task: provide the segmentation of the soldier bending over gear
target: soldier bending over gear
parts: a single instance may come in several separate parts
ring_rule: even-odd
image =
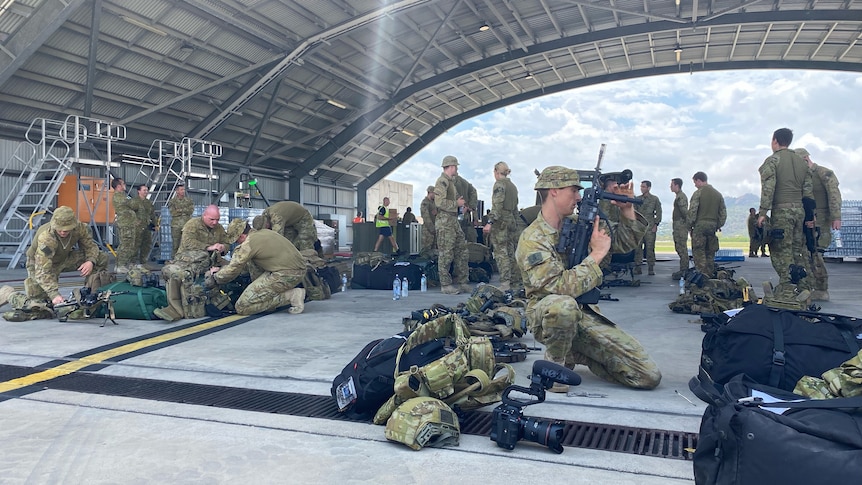
[[[237,240],[237,246],[228,265],[220,268],[215,266],[209,270],[205,285],[209,287],[227,283],[233,280],[245,271],[249,272],[253,281],[242,293],[235,305],[238,314],[248,315],[269,311],[290,303],[289,313],[295,314],[302,313],[304,308],[305,290],[295,286],[301,283],[306,273],[306,260],[291,242],[274,231],[267,229],[252,232],[246,223],[241,234]]]
[[[636,247],[648,227],[646,220],[636,212],[630,203],[619,204],[621,217],[619,223],[614,223],[613,242],[606,228],[596,217],[590,242],[590,254],[579,264],[568,270],[562,255],[555,250],[564,218],[571,216],[581,198],[578,171],[553,165],[542,172],[535,185],[542,199],[542,210],[521,236],[516,252],[516,261],[521,271],[527,297],[527,322],[536,339],[546,346],[545,359],[573,369],[576,364],[585,364],[599,378],[634,388],[653,389],[660,383],[661,373],[639,342],[622,330],[600,313],[598,305],[580,305],[575,298],[600,285],[603,280],[599,262],[611,251],[625,253]],[[633,196],[631,184],[621,185],[620,195]],[[568,386],[555,383],[551,392],[567,392]]]
[[[12,287],[6,286],[0,289],[0,304],[10,303],[14,310],[3,314],[3,318],[9,321],[24,321],[53,317],[52,305],[63,303],[64,297],[59,294],[59,276],[62,272],[78,270],[86,280],[86,285],[92,290],[97,290],[103,283],[108,284],[107,272],[108,256],[100,250],[92,238],[89,226],[78,221],[72,209],[63,205],[55,210],[50,222],[42,225],[36,232],[31,245],[26,252],[27,257],[26,266],[28,275],[24,283],[25,293],[15,292]]]
[[[282,201],[276,203],[264,210],[262,218],[255,225],[255,229],[267,228],[281,234],[293,243],[297,250],[314,249],[314,243],[318,238],[314,220],[310,212],[297,202],[289,201]]]

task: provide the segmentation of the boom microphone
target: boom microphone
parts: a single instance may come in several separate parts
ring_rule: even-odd
[[[542,378],[547,378],[555,382],[568,385],[579,385],[581,382],[581,377],[574,371],[555,363],[544,360],[539,360],[534,363],[532,370],[532,375]]]

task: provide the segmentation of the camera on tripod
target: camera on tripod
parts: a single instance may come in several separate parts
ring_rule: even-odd
[[[521,440],[531,441],[546,446],[557,454],[562,453],[563,449],[561,442],[564,426],[558,421],[550,421],[523,415],[523,407],[545,401],[546,391],[556,382],[569,385],[580,385],[581,377],[572,370],[548,361],[540,360],[534,363],[530,377],[531,383],[529,388],[513,385],[506,388],[502,394],[502,403],[493,412],[490,439],[503,448],[511,450]],[[519,399],[509,396],[512,391],[523,393],[533,397]]]

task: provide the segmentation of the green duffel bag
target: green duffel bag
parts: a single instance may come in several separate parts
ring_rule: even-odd
[[[154,320],[160,319],[152,313],[154,309],[166,307],[168,303],[165,290],[157,287],[144,287],[134,286],[124,281],[112,283],[99,288],[99,292],[111,290],[112,294],[110,298],[113,303],[115,317],[119,319]],[[107,309],[103,304],[96,317],[104,317]]]

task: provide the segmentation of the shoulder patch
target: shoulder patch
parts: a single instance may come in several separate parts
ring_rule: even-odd
[[[545,260],[545,254],[541,252],[535,252],[528,255],[527,261],[530,266],[533,266]]]
[[[51,257],[52,257],[54,253],[53,249],[49,246],[42,246],[39,250],[46,256],[50,258]]]

